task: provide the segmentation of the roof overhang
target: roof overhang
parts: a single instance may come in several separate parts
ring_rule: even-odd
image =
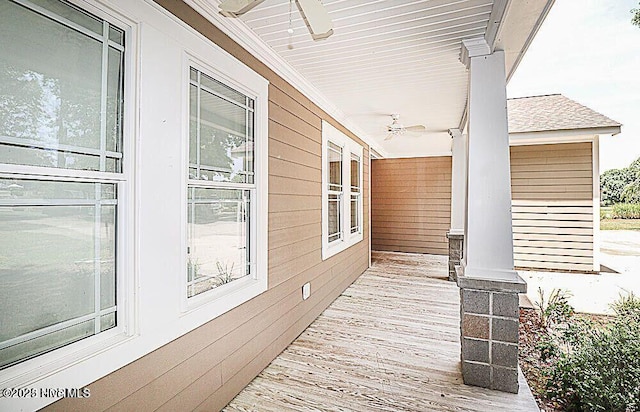
[[[183,0],[269,68],[301,92],[324,111],[363,140],[384,157],[432,156],[450,153],[451,139],[446,130],[454,128],[463,129],[466,121],[466,105],[468,81],[463,64],[459,60],[461,41],[457,42],[457,52],[452,42],[445,51],[436,47],[441,38],[473,38],[460,28],[463,21],[473,21],[477,30],[478,21],[462,3],[439,2],[441,9],[430,11],[432,2],[414,0],[406,3],[415,8],[408,14],[430,13],[415,22],[409,17],[400,24],[394,20],[404,18],[397,10],[407,5],[383,2],[367,4],[369,14],[350,15],[363,3],[349,3],[349,8],[344,7],[345,1],[324,1],[334,22],[346,23],[344,27],[336,26],[334,36],[317,43],[305,43],[308,33],[303,35],[293,50],[284,48],[281,32],[287,33],[283,14],[287,6],[275,1],[266,1],[241,18],[229,18],[219,14],[216,0]],[[493,50],[505,50],[507,78],[513,74],[555,0],[494,0],[473,3],[486,23],[486,28],[480,32]],[[346,54],[344,64],[335,59],[336,51],[326,48],[337,43],[342,50],[348,43],[348,49],[369,50],[371,39],[386,35],[386,42],[402,37],[403,30],[427,30],[425,36],[435,36],[433,42],[425,45],[427,54],[421,61],[431,63],[425,70],[410,61],[408,55],[418,53],[419,48],[407,55],[402,47],[390,46],[379,53],[373,52],[365,60],[378,56],[381,68],[380,73],[371,73],[371,67],[376,67],[376,61],[358,68],[350,64],[355,57]],[[384,113],[401,113],[404,125],[425,124],[428,131],[420,138],[406,137],[385,141],[388,118]],[[389,23],[368,27],[372,24],[367,18],[371,13]],[[321,61],[326,49],[336,63],[328,66]],[[354,81],[361,74],[372,82],[369,88]],[[440,18],[438,13],[446,8],[449,15]],[[394,56],[390,67],[388,54]],[[317,60],[309,60],[309,56],[319,56]],[[428,19],[438,19],[434,24]],[[406,64],[394,63],[406,60]],[[420,38],[412,34],[411,38]]]
[[[504,17],[498,29],[493,48],[505,51],[505,62],[507,77],[507,81],[512,77],[534,38],[548,14],[555,1],[556,0],[505,0],[506,2]]]

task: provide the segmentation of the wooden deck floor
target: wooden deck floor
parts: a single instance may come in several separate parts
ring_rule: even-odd
[[[226,411],[481,411],[539,411],[521,375],[521,389],[518,395],[509,394],[463,385],[460,368],[459,317],[459,292],[455,284],[446,281],[446,261],[444,257],[383,252],[374,252],[373,266],[349,288],[303,333],[226,407]]]

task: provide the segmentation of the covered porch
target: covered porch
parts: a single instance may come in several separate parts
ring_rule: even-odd
[[[220,0],[79,0],[46,2],[52,10],[25,0],[7,2],[17,17],[7,41],[21,71],[8,76],[18,83],[33,73],[75,85],[84,77],[83,65],[69,75],[63,58],[53,72],[41,51],[64,52],[91,67],[96,83],[95,116],[59,120],[93,130],[98,146],[80,147],[79,153],[96,157],[96,165],[83,169],[57,161],[69,147],[64,132],[8,131],[5,146],[60,152],[43,164],[28,159],[0,159],[0,173],[10,185],[32,181],[108,185],[113,230],[108,242],[102,239],[100,219],[86,226],[94,231],[81,245],[95,254],[108,244],[113,262],[108,293],[118,317],[106,327],[101,326],[102,260],[94,256],[83,291],[92,324],[69,344],[61,337],[35,351],[20,349],[0,375],[2,387],[88,388],[90,398],[56,397],[0,399],[0,409],[35,410],[50,405],[51,410],[219,410],[240,392],[228,410],[344,409],[377,410],[535,410],[535,403],[517,370],[517,298],[527,287],[514,270],[506,86],[554,1],[415,0],[406,2],[316,1],[336,25],[334,35],[318,43],[307,31],[308,16],[292,11],[293,2],[245,0],[254,10],[232,16],[222,12]],[[450,157],[450,217],[443,224],[455,255],[448,278],[445,258],[376,254],[370,271],[372,212],[372,159],[418,159]],[[15,337],[26,343],[31,333],[49,334],[48,324],[66,326],[67,317],[43,314],[28,332],[16,327]],[[221,230],[218,217],[230,200],[235,197],[234,230]],[[94,42],[97,58],[85,62],[88,48],[67,40],[79,33]],[[105,151],[110,107],[114,106],[114,152]],[[4,312],[9,315],[38,306],[15,293],[17,303]],[[58,206],[35,189],[30,207]],[[15,120],[30,117],[23,105],[11,103],[9,113]],[[197,272],[212,282],[208,290],[192,292]],[[33,21],[55,25],[59,37],[37,30]],[[74,107],[83,107],[80,93],[59,96]],[[37,50],[26,50],[31,38],[53,39]],[[29,249],[34,234],[24,234],[24,256],[39,256]],[[413,178],[423,172],[403,166],[396,173]],[[8,208],[24,207],[23,195],[6,201]],[[29,96],[46,108],[48,91]],[[23,259],[9,270],[18,276],[30,260]],[[107,171],[107,152],[123,164]],[[234,261],[214,245],[233,245]],[[386,205],[389,210],[408,201],[402,196]],[[87,198],[105,197],[97,185]],[[77,204],[66,192],[57,202]],[[80,27],[68,15],[92,22]],[[124,54],[112,61],[110,47]],[[25,88],[14,87],[16,102]],[[50,301],[47,288],[37,298]],[[51,272],[52,264],[42,264],[43,273]],[[195,191],[211,194],[196,200]],[[196,203],[207,204],[196,214]],[[74,299],[80,294],[63,288]],[[57,230],[67,234],[69,223]],[[283,350],[283,355],[261,372]]]
[[[460,321],[459,290],[455,283],[448,282],[447,262],[444,256],[385,252],[372,252],[372,266],[335,301],[289,346],[226,407],[225,411],[246,411],[250,410],[273,411],[298,410],[414,411],[435,410],[486,411],[491,410],[538,411],[536,403],[521,373],[519,377],[520,389],[517,395],[463,384],[460,362]]]

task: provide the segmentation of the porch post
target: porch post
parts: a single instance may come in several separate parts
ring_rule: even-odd
[[[447,234],[449,250],[449,281],[457,281],[457,277],[455,267],[461,264],[464,240],[464,227],[466,211],[467,152],[466,143],[467,136],[462,134],[459,129],[450,129],[449,132],[452,138],[452,162],[451,219],[450,229]]]
[[[463,262],[457,271],[461,300],[461,356],[464,383],[514,393],[518,392],[518,293],[526,292],[526,284],[514,270],[512,229],[509,144],[507,118],[505,61],[503,51],[492,52],[484,39],[463,40],[461,59],[469,70],[468,129],[467,206]]]

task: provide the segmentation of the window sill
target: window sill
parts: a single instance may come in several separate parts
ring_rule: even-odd
[[[348,238],[343,240],[333,242],[330,244],[323,244],[322,253],[322,261],[326,260],[339,253],[353,246],[363,240],[363,235],[360,231],[360,233],[350,234]]]

